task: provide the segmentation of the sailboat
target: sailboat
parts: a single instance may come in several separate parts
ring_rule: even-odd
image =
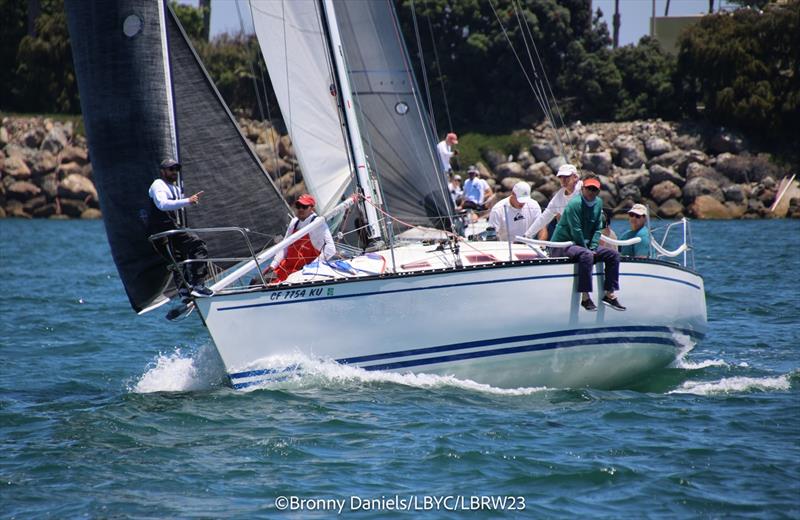
[[[673,252],[655,242],[660,259],[624,259],[620,267],[621,296],[629,309],[623,313],[601,306],[596,313],[582,310],[576,288],[576,265],[563,258],[548,258],[537,241],[471,242],[456,236],[452,223],[453,207],[436,155],[429,116],[420,96],[392,2],[347,0],[252,0],[250,4],[258,40],[307,185],[342,243],[359,235],[360,248],[342,246],[348,257],[344,262],[314,262],[274,286],[257,277],[271,257],[324,220],[284,238],[290,209],[241,133],[167,4],[159,0],[118,0],[98,3],[66,0],[67,13],[87,135],[112,254],[134,311],[152,311],[176,296],[169,282],[174,268],[154,251],[139,216],[148,203],[147,190],[163,157],[178,157],[184,167],[183,183],[187,192],[205,190],[204,203],[185,212],[186,224],[208,242],[212,295],[192,301],[216,346],[234,388],[251,388],[303,373],[301,358],[329,360],[370,370],[407,371],[449,375],[499,387],[613,387],[633,383],[672,362],[706,334],[707,324],[703,278],[688,266],[687,222],[683,221],[683,244]],[[436,240],[403,240],[404,229],[436,230],[443,238]],[[602,268],[595,272],[595,288],[601,287]]]

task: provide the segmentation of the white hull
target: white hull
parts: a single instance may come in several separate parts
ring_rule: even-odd
[[[268,361],[272,357],[290,357],[298,353],[315,358],[330,359],[372,370],[412,371],[454,376],[498,387],[612,387],[629,383],[651,371],[665,367],[706,331],[706,305],[702,278],[695,273],[664,262],[622,262],[619,299],[629,309],[623,313],[600,304],[596,313],[581,309],[575,287],[575,265],[552,260],[479,266],[458,270],[442,270],[264,288],[254,291],[215,295],[196,302],[236,389],[285,376]],[[595,276],[594,302],[599,303],[602,274]]]

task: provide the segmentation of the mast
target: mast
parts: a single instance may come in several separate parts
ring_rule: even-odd
[[[350,150],[356,172],[356,181],[367,202],[363,204],[368,224],[368,241],[374,241],[382,237],[377,211],[374,205],[377,201],[370,179],[368,166],[352,97],[352,91],[346,67],[339,29],[335,19],[335,12],[332,0],[320,0],[321,6],[322,24],[326,34],[329,51],[334,67],[333,73],[339,95],[337,97],[340,108],[345,116],[344,122],[350,145]]]

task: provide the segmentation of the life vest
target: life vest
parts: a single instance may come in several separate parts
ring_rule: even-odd
[[[276,277],[272,283],[282,282],[291,274],[299,270],[309,263],[316,259],[322,253],[313,244],[308,233],[287,247],[284,259],[278,265],[275,269]],[[298,219],[293,228],[292,233],[296,232],[300,222]],[[316,218],[316,214],[309,223],[310,224]]]
[[[162,232],[176,229],[180,227],[177,211],[163,211],[159,209],[151,198],[148,198],[149,202],[148,208],[140,212],[140,217],[144,224],[148,235],[152,235]],[[169,200],[177,200],[179,197],[179,193],[175,187],[170,183],[166,183],[170,192]]]

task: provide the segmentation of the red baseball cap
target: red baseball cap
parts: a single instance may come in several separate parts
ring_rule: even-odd
[[[315,206],[316,204],[314,197],[309,194],[305,193],[300,196],[297,200],[297,202],[303,205],[308,206]]]
[[[600,181],[598,179],[594,178],[590,178],[583,181],[583,186],[586,187],[594,187],[598,189],[598,191],[601,187]]]

